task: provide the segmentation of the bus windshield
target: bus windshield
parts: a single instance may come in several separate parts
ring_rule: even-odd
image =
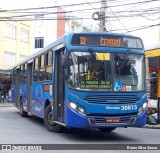
[[[145,72],[144,61],[144,55],[137,54],[133,54],[129,52],[125,53],[121,53],[97,52],[91,52],[89,51],[83,52],[80,51],[70,52],[69,56],[68,79],[67,77],[69,87],[82,90],[100,90],[120,92],[129,91],[133,92],[134,91],[140,91],[145,90],[145,81],[144,77]]]

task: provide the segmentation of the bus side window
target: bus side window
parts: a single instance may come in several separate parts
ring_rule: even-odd
[[[24,66],[24,70],[23,83],[27,83],[27,62]]]
[[[49,81],[52,80],[52,76],[53,62],[53,57],[52,50],[51,50],[47,52],[46,55],[46,65],[45,76],[45,80]]]
[[[23,83],[24,77],[24,65],[21,65],[20,68],[20,84]]]
[[[44,54],[40,56],[39,59],[39,81],[44,81],[45,77],[45,55]]]
[[[38,82],[38,57],[34,59],[33,72],[33,82]]]

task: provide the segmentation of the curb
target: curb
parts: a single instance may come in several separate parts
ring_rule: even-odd
[[[145,128],[156,129],[160,129],[160,125],[146,125],[142,128]]]

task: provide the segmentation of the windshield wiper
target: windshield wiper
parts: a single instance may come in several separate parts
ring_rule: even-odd
[[[118,67],[118,71],[120,74],[120,72],[124,66],[126,60],[130,53],[130,49],[128,49],[128,50],[125,55],[124,55],[122,60]]]

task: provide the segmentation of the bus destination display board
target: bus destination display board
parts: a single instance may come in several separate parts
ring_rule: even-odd
[[[111,89],[111,83],[112,82],[108,81],[103,80],[105,81],[93,80],[83,80],[81,81],[80,82],[80,88],[83,89]]]
[[[88,46],[104,46],[117,47],[121,47],[122,43],[121,40],[122,42],[122,38],[120,37],[114,36],[98,35],[90,35],[80,34],[77,34],[73,35],[73,37],[71,43],[73,45]]]

